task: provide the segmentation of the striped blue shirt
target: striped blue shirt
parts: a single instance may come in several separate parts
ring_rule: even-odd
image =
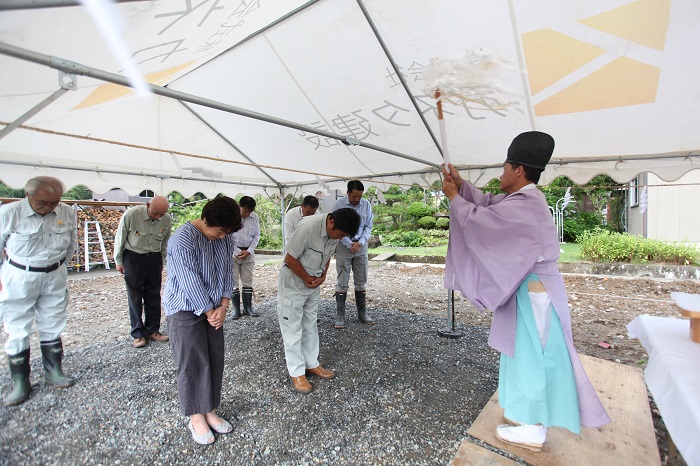
[[[182,311],[192,312],[199,315],[219,305],[222,298],[230,298],[233,286],[232,280],[233,262],[233,235],[229,234],[224,238],[211,241],[191,223],[187,222],[178,228],[168,242],[167,261],[167,276],[163,299],[163,305],[166,316]]]

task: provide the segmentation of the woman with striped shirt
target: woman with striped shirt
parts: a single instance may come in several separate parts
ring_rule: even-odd
[[[230,423],[215,413],[220,403],[224,364],[224,342],[223,325],[231,297],[234,242],[231,234],[241,228],[240,208],[234,199],[223,196],[210,201],[205,205],[200,218],[181,225],[170,238],[167,255],[167,277],[163,299],[170,337],[171,350],[177,369],[176,377],[180,404],[182,414],[191,418],[188,426],[194,441],[202,446],[212,444],[215,440],[211,429],[220,434],[230,433],[233,429]]]

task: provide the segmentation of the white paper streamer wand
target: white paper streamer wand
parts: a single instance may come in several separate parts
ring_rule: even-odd
[[[442,103],[446,101],[456,105],[465,105],[470,108],[493,112],[501,111],[514,104],[513,93],[504,86],[499,85],[499,81],[504,81],[499,75],[501,70],[509,67],[505,61],[495,58],[490,54],[482,50],[470,51],[466,56],[455,57],[439,60],[434,57],[424,71],[425,91],[427,95],[432,95],[437,101],[437,110],[443,155],[445,165],[450,163],[445,123],[443,114]]]

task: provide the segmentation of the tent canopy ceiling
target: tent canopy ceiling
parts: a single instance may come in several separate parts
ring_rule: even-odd
[[[563,174],[581,183],[602,172],[624,182],[647,170],[671,181],[700,165],[700,62],[698,58],[700,3],[693,0],[536,0],[402,0],[358,0],[124,1],[108,5],[115,10],[107,26],[123,24],[113,40],[83,5],[22,8],[71,2],[6,1],[0,21],[0,181],[18,188],[29,178],[43,173],[58,176],[68,185],[83,184],[100,193],[119,186],[133,195],[146,188],[160,194],[176,190],[187,196],[196,193],[309,193],[343,187],[351,177],[386,190],[391,184],[427,186],[440,179],[439,166],[443,160],[435,98],[424,91],[423,71],[432,59],[465,55],[474,50],[486,50],[511,64],[497,78],[512,93],[515,105],[502,109],[478,104],[444,105],[449,160],[463,171],[463,176],[481,185],[499,175],[509,142],[521,131],[538,130],[553,134],[557,144],[552,161],[541,179],[543,184]],[[150,95],[133,92],[127,85],[129,69],[135,67],[153,91]]]

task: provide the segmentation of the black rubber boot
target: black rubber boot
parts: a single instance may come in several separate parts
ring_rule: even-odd
[[[235,320],[239,319],[241,316],[240,292],[237,288],[233,293],[231,300],[233,306],[233,310],[231,316],[232,319]]]
[[[43,363],[45,371],[45,381],[57,388],[66,388],[71,386],[75,383],[74,379],[65,375],[62,370],[62,363],[63,353],[62,340],[60,338],[46,342],[40,342]]]
[[[345,319],[345,306],[347,294],[343,293],[336,292],[335,295],[337,307],[337,313],[334,328],[338,329],[342,329],[346,328]]]
[[[359,291],[355,290],[355,297],[358,314],[358,318],[360,322],[370,325],[374,325],[375,321],[368,316],[366,309],[366,291]]]
[[[27,349],[15,355],[8,355],[10,372],[13,383],[13,389],[8,395],[3,398],[3,401],[6,406],[13,406],[18,405],[26,401],[29,397],[29,393],[31,390],[31,386],[29,378],[30,372],[30,349]]]
[[[260,314],[254,311],[252,306],[253,288],[251,287],[243,287],[242,298],[243,302],[244,312],[243,310],[244,315],[249,315],[253,317],[259,317]]]

